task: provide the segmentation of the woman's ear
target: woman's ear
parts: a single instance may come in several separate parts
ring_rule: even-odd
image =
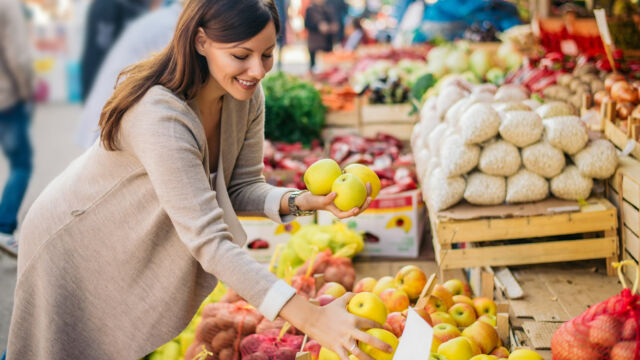
[[[207,40],[208,39],[202,27],[198,27],[197,34],[195,40],[195,46],[196,50],[200,55],[205,56],[205,52]]]

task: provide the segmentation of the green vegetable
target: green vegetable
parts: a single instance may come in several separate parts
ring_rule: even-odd
[[[322,102],[320,93],[311,83],[300,80],[296,77],[281,72],[277,72],[265,78],[262,82],[265,95],[265,138],[276,141],[283,141],[288,143],[301,142],[307,146],[314,140],[320,138],[320,134],[325,122],[325,108]]]
[[[422,97],[428,90],[434,86],[437,81],[433,75],[428,72],[417,79],[414,85],[411,89],[410,96],[412,107],[413,109],[411,113],[419,112],[419,105],[422,101]]]

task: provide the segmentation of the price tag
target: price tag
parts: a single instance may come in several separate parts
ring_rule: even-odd
[[[409,308],[404,330],[393,358],[393,360],[407,360],[428,359],[430,354],[433,337],[433,329],[420,315],[411,308]]]

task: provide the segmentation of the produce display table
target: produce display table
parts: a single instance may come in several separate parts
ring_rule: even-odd
[[[615,275],[611,263],[618,260],[617,210],[608,200],[600,198],[589,199],[586,205],[579,206],[577,202],[565,201],[552,198],[540,202],[520,205],[504,205],[485,207],[478,207],[464,203],[447,210],[436,213],[430,211],[430,218],[435,257],[441,271],[459,268],[479,266],[504,266],[569,261],[606,258],[608,275]]]

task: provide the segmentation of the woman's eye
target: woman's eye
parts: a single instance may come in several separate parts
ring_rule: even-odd
[[[243,56],[231,55],[235,58],[239,60],[245,60],[249,57],[247,56]]]
[[[266,58],[272,58],[273,56],[273,54],[263,54],[263,57]]]

